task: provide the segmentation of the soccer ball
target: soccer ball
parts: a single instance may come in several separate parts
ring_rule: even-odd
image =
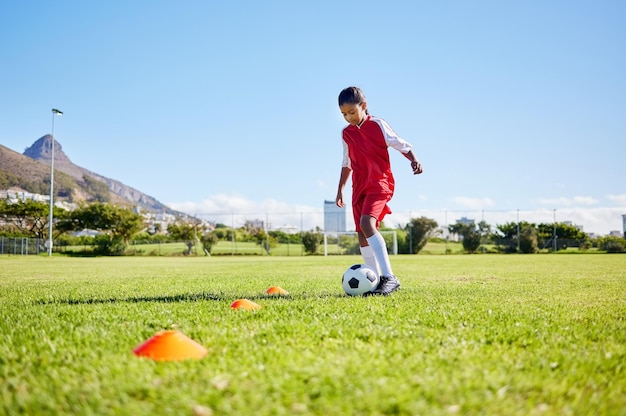
[[[352,296],[360,296],[375,289],[379,283],[379,277],[377,272],[371,268],[363,264],[355,264],[347,269],[342,276],[342,286],[346,294]]]

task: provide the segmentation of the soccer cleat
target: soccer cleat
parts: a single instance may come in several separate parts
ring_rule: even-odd
[[[393,275],[385,276],[384,275],[380,277],[380,282],[376,289],[366,294],[367,295],[381,295],[386,296],[390,294],[396,290],[400,287],[400,283],[397,278]]]

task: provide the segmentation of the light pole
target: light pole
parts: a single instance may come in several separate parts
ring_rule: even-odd
[[[63,114],[60,110],[53,108],[52,111],[52,125],[51,134],[52,138],[51,159],[50,191],[49,221],[48,251],[48,255],[51,256],[53,243],[52,236],[53,212],[53,208],[54,204],[53,199],[54,177],[54,151],[55,147],[54,130],[54,126],[55,116],[62,116]]]

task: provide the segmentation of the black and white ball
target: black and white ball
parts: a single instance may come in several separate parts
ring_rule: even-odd
[[[352,296],[360,296],[375,289],[379,283],[379,277],[376,271],[364,264],[355,264],[347,269],[342,276],[342,286],[346,294]]]

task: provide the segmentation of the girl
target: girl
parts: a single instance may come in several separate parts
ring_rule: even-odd
[[[338,100],[341,113],[349,125],[342,130],[343,146],[343,160],[336,200],[337,206],[344,207],[343,190],[352,173],[352,202],[353,214],[361,251],[365,264],[377,271],[380,275],[380,282],[376,289],[367,294],[388,295],[400,287],[399,281],[393,273],[384,239],[377,229],[385,215],[392,212],[386,203],[392,198],[395,184],[390,164],[388,146],[396,149],[411,161],[411,167],[414,174],[422,174],[422,167],[412,150],[412,145],[397,135],[384,120],[369,115],[366,100],[362,90],[356,87],[348,87],[341,91]]]

